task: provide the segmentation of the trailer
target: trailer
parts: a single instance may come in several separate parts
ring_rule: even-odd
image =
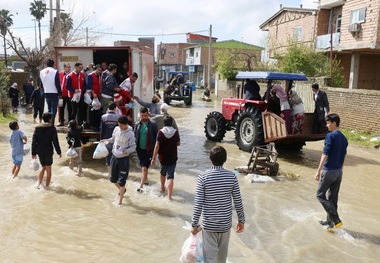
[[[72,65],[79,61],[85,66],[91,63],[95,65],[104,62],[116,64],[118,66],[118,70],[121,69],[124,62],[128,63],[129,76],[135,71],[139,76],[132,91],[132,96],[137,96],[144,101],[150,101],[154,94],[154,57],[153,50],[143,50],[128,46],[59,46],[55,48],[55,59],[58,70],[63,70],[63,65],[68,62]],[[82,132],[82,142],[84,143],[95,140],[99,140],[101,133],[86,129]],[[138,114],[141,106],[135,102],[133,110],[133,118],[135,122],[138,118]]]

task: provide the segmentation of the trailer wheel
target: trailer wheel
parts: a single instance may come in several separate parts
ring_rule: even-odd
[[[239,116],[237,122],[235,133],[235,138],[236,142],[240,149],[247,152],[251,152],[254,146],[264,145],[264,140],[262,118],[262,114],[260,109],[252,107],[248,107]]]
[[[205,127],[204,125],[205,130],[205,134],[208,140],[219,142],[224,138],[226,131],[226,122],[223,116],[220,112],[215,111],[208,114],[205,121]]]

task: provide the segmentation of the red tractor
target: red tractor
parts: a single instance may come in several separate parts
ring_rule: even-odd
[[[205,134],[208,140],[219,142],[224,138],[226,131],[235,130],[235,140],[240,149],[247,152],[251,152],[254,146],[260,146],[270,142],[275,142],[277,146],[281,146],[285,145],[287,149],[301,149],[306,141],[313,141],[325,139],[325,134],[311,134],[311,128],[313,115],[309,113],[305,114],[305,121],[304,132],[300,135],[295,135],[287,134],[285,126],[285,121],[275,114],[267,110],[268,108],[268,97],[263,100],[247,100],[240,98],[222,98],[222,113],[215,111],[209,113],[206,118],[205,123]],[[263,80],[267,80],[267,93],[268,95],[272,85],[272,80],[285,81],[290,88],[294,81],[307,81],[307,77],[303,74],[272,72],[239,72],[235,78],[244,80],[248,79]]]

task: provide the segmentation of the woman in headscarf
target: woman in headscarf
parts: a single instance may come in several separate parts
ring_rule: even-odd
[[[13,112],[17,112],[17,108],[19,104],[19,97],[18,95],[19,91],[17,87],[18,87],[18,85],[17,83],[13,83],[10,88],[9,92],[9,96],[11,99],[11,103],[13,108]]]
[[[286,127],[287,131],[287,133],[290,133],[291,131],[291,117],[290,119],[291,109],[288,100],[288,96],[286,92],[282,87],[280,84],[275,84],[272,89],[273,90],[275,90],[276,94],[280,101],[281,115],[280,113],[281,118],[285,120]]]

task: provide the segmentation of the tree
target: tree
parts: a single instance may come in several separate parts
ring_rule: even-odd
[[[30,10],[32,17],[33,15],[38,22],[39,34],[39,36],[40,50],[42,46],[41,35],[41,24],[40,22],[41,20],[45,15],[47,11],[46,7],[46,3],[40,0],[33,0],[35,1],[30,3],[31,6],[29,10]]]
[[[10,14],[9,15],[9,10],[2,9],[1,11],[0,9],[0,25],[1,35],[3,36],[4,42],[4,49],[5,63],[5,67],[7,67],[7,60],[6,45],[6,41],[5,37],[7,33],[7,29],[11,26],[13,25],[13,21],[11,17],[14,15]]]
[[[8,96],[8,93],[6,89],[7,86],[9,81],[9,76],[8,76],[5,74],[2,66],[0,62],[0,111],[3,115],[4,117],[9,113],[10,103]]]
[[[284,55],[281,56],[277,55],[276,57],[278,60],[279,66],[279,70],[282,72],[297,73],[301,72],[308,76],[312,77],[329,76],[330,74],[330,65],[329,58],[325,56],[325,54],[316,51],[312,48],[307,46],[307,45],[295,43],[290,43]],[[335,60],[334,58],[332,71],[333,73],[331,86],[338,87],[343,85],[342,67],[340,65],[340,61]]]
[[[238,50],[228,49],[221,49],[216,51],[216,63],[215,68],[223,79],[231,80],[235,79],[236,74],[240,71],[251,71],[257,66],[256,55],[242,52]]]
[[[62,38],[64,42],[64,46],[67,46],[68,40],[68,35],[69,33],[73,28],[74,27],[73,20],[68,13],[60,13],[61,24],[61,28]]]

